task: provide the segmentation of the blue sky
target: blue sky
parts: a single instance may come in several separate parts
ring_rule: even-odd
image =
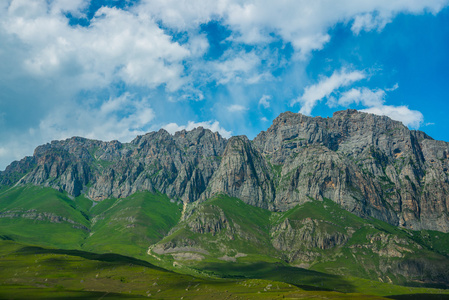
[[[150,0],[121,1],[113,0],[5,0],[0,3],[0,170],[4,169],[10,162],[32,154],[35,147],[52,140],[80,136],[96,139],[129,141],[139,134],[164,128],[170,132],[202,126],[219,132],[226,137],[243,134],[253,138],[262,130],[266,130],[280,113],[286,111],[300,112],[307,115],[327,117],[337,110],[352,108],[389,116],[402,122],[410,128],[424,131],[436,139],[449,141],[449,55],[449,0],[366,0],[316,1],[286,0],[278,1],[258,0],[248,1],[236,0],[198,1]]]

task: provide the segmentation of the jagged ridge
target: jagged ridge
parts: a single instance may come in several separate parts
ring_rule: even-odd
[[[33,156],[11,164],[0,175],[0,184],[4,186],[33,184],[52,187],[75,196],[82,194],[97,201],[112,197],[126,197],[138,191],[146,190],[154,192],[158,191],[186,203],[205,200],[221,192],[241,199],[246,203],[274,211],[285,211],[305,202],[327,198],[339,204],[347,210],[365,218],[373,217],[397,226],[419,230],[430,229],[448,232],[449,181],[447,172],[449,167],[449,143],[434,140],[422,132],[409,130],[401,123],[385,117],[348,110],[335,113],[332,118],[310,117],[289,112],[281,114],[267,131],[262,132],[252,141],[243,136],[235,136],[228,140],[209,130],[200,128],[171,135],[164,130],[139,136],[130,143],[104,142],[75,137],[64,141],[55,141],[37,148]]]

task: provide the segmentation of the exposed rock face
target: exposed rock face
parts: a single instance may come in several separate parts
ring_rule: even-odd
[[[448,188],[449,144],[445,142],[435,141],[422,132],[409,130],[401,123],[385,117],[349,110],[334,113],[333,118],[314,118],[288,112],[280,115],[266,132],[262,132],[254,139],[253,144],[279,171],[279,182],[276,188],[275,207],[284,210],[292,207],[298,203],[308,201],[308,196],[317,199],[328,198],[340,204],[348,210],[360,216],[371,216],[388,222],[392,224],[414,229],[433,229],[449,232],[448,205]]]
[[[72,220],[66,217],[60,216],[53,213],[44,212],[40,212],[35,209],[32,210],[16,210],[6,211],[0,212],[0,218],[14,219],[18,219],[22,218],[25,219],[29,219],[37,221],[47,221],[51,223],[61,223],[66,222],[72,224],[72,227],[80,229],[87,231],[91,231],[87,227]]]
[[[261,132],[252,142],[242,135],[228,140],[222,138],[219,134],[200,128],[171,135],[164,130],[139,136],[130,143],[94,141],[76,137],[63,141],[55,141],[37,148],[33,156],[11,164],[0,176],[0,185],[27,184],[50,186],[76,196],[82,193],[95,200],[100,200],[110,197],[125,197],[139,190],[158,191],[188,203],[223,193],[237,197],[249,204],[277,211],[284,211],[304,202],[328,198],[342,205],[345,209],[363,217],[373,217],[405,228],[449,231],[449,143],[434,140],[422,132],[409,130],[403,125],[386,117],[349,110],[335,113],[332,118],[310,117],[289,112],[281,114],[267,131]]]
[[[264,208],[274,209],[272,203],[275,195],[273,182],[271,179],[271,173],[266,161],[259,152],[254,150],[250,142],[246,136],[237,136],[231,138],[227,144],[220,166],[212,178],[204,195],[205,198],[209,198],[213,195],[219,193],[224,193],[234,197],[242,199],[246,203]]]
[[[329,223],[322,226],[323,221],[309,218],[300,221],[296,220],[292,221],[287,218],[280,224],[271,229],[272,244],[276,249],[286,253],[289,261],[301,260],[306,261],[315,257],[309,257],[303,254],[307,253],[307,249],[317,248],[322,250],[329,249],[342,245],[348,240],[348,236],[339,231],[331,230],[327,227],[333,227],[338,225]],[[298,224],[290,224],[293,222]]]
[[[143,190],[158,191],[167,194],[171,197],[178,197],[187,202],[197,200],[205,188],[212,175],[219,165],[226,144],[226,140],[216,133],[200,128],[188,132],[182,131],[173,136],[163,130],[136,137],[130,144],[123,144],[117,141],[107,142],[102,142],[75,137],[64,141],[55,141],[37,148],[33,156],[14,163],[6,169],[1,178],[3,184],[14,184],[12,175],[17,174],[17,170],[27,169],[27,175],[18,180],[18,184],[29,184],[49,186],[60,190],[64,190],[75,197],[83,193],[95,200],[102,200],[109,197],[125,197],[137,191]]]

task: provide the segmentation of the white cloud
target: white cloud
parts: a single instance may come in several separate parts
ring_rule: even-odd
[[[364,87],[362,88],[354,88],[348,91],[344,92],[338,100],[338,104],[342,106],[348,106],[352,104],[352,103],[359,104],[370,107],[382,105],[384,103],[386,94],[384,90],[378,89],[374,91],[365,87]]]
[[[370,108],[361,110],[361,111],[374,114],[387,116],[394,120],[400,121],[406,126],[413,128],[419,128],[423,122],[424,118],[421,112],[415,110],[411,110],[406,106],[398,106],[380,105],[382,106],[374,107]]]
[[[351,23],[353,33],[358,34],[362,31],[381,30],[399,13],[418,14],[426,12],[437,13],[448,4],[448,0],[397,0],[393,1],[383,0],[368,0],[364,1],[350,0],[335,1],[331,0],[314,1],[298,0],[284,0],[280,1],[264,0],[245,1],[237,0],[223,0],[211,1],[207,0],[187,1],[165,0],[144,0],[142,5],[137,8],[152,12],[155,17],[166,25],[181,31],[192,29],[199,24],[213,20],[219,20],[232,30],[231,40],[247,44],[257,44],[269,42],[279,36],[286,42],[290,42],[303,59],[313,50],[322,49],[324,44],[331,40],[327,30],[339,22]]]
[[[266,109],[267,109],[271,106],[270,105],[269,99],[270,101],[272,97],[269,95],[263,95],[259,101],[259,105],[261,105]]]
[[[243,51],[237,52],[237,53],[232,50],[228,50],[224,55],[220,62],[211,63],[212,71],[215,71],[213,75],[219,84],[225,84],[231,81],[245,81],[248,83],[255,83],[261,78],[258,78],[259,74],[257,69],[261,63],[260,57],[253,51],[248,53]]]
[[[53,140],[59,140],[69,138],[73,136],[80,136],[88,138],[108,141],[111,140],[119,140],[123,142],[129,141],[137,136],[146,133],[150,127],[155,114],[147,99],[139,99],[128,93],[116,98],[112,98],[98,106],[94,103],[89,102],[74,104],[67,104],[56,108],[41,120],[38,126],[34,128],[29,128],[24,131],[18,131],[13,129],[2,136],[2,147],[0,147],[0,165],[2,169],[14,160],[18,160],[27,155],[32,155],[35,147]]]
[[[232,105],[231,105],[227,107],[228,111],[231,112],[242,112],[248,110],[248,108],[244,106],[236,104]]]
[[[396,83],[392,86],[394,87],[388,88],[387,88],[384,90],[388,92],[397,90],[399,88],[399,84],[397,83]]]
[[[389,117],[394,120],[400,121],[405,125],[412,128],[418,128],[422,125],[424,118],[421,112],[409,109],[407,106],[400,106],[384,105],[386,96],[386,92],[381,89],[372,90],[363,86],[362,88],[354,88],[348,91],[342,93],[339,99],[335,101],[338,105],[346,107],[352,104],[362,105],[368,108],[360,110],[362,111],[380,115],[384,115]],[[391,88],[385,91],[393,91],[397,89],[399,85],[396,84]]]
[[[376,15],[372,13],[364,13],[359,15],[355,16],[354,21],[352,25],[351,30],[357,35],[362,31],[371,31],[376,29],[380,31],[381,30],[391,21],[391,14],[385,16],[377,15]]]
[[[84,108],[66,107],[62,107],[50,114],[39,123],[39,133],[44,140],[68,138],[72,136],[81,136],[93,139],[108,140],[115,140],[128,141],[136,136],[140,134],[144,134],[150,126],[150,122],[154,119],[155,114],[147,99],[136,99],[134,95],[126,93],[117,98],[112,98],[102,104],[96,109],[94,105],[84,104]],[[76,124],[76,127],[71,127],[70,124]]]
[[[266,122],[270,121],[265,117],[263,117],[262,116],[261,121]]]
[[[121,80],[132,85],[155,87],[164,84],[171,90],[176,90],[185,83],[184,74],[183,60],[191,55],[190,49],[172,41],[172,37],[164,33],[149,15],[131,13],[120,9],[104,7],[97,11],[89,27],[71,27],[62,12],[75,10],[86,4],[82,1],[76,1],[77,6],[68,1],[56,1],[50,2],[33,0],[33,2],[14,0],[7,11],[2,13],[3,20],[1,23],[8,34],[14,35],[27,46],[27,56],[23,62],[24,69],[37,77],[52,78],[65,78],[70,77],[71,85],[76,85],[81,88],[103,87],[116,80]],[[198,37],[193,39],[195,47],[194,52],[202,53],[200,49],[206,48],[204,41]]]
[[[329,97],[333,92],[341,87],[343,87],[365,78],[366,78],[366,74],[361,71],[351,71],[349,72],[344,69],[339,71],[335,71],[330,77],[323,77],[317,84],[306,87],[302,96],[292,102],[291,104],[300,103],[301,107],[299,112],[306,115],[310,115],[313,109],[319,101],[326,97]]]
[[[2,147],[0,147],[0,157],[6,156],[10,153],[9,152],[6,148]]]
[[[196,128],[201,127],[208,129],[209,129],[214,132],[218,132],[222,137],[226,138],[230,138],[233,132],[225,130],[224,128],[220,126],[218,121],[214,121],[198,122],[189,121],[187,125],[179,125],[176,123],[170,123],[166,125],[165,124],[162,128],[166,130],[171,134],[173,134],[179,131],[185,130],[190,131]]]
[[[7,165],[16,160],[20,160],[26,156],[29,156],[33,154],[33,147],[37,145],[32,146],[27,139],[18,140],[24,136],[15,136],[15,140],[10,140],[4,147],[0,147],[0,170],[4,170]]]
[[[300,113],[309,115],[317,102],[324,98],[328,98],[327,107],[333,107],[340,106],[347,107],[352,104],[361,105],[367,107],[359,111],[388,116],[394,120],[400,121],[406,126],[413,128],[419,128],[422,124],[424,120],[422,113],[416,110],[412,110],[405,106],[401,106],[385,105],[386,92],[381,89],[377,89],[373,90],[366,87],[355,88],[342,92],[338,98],[332,95],[340,88],[367,77],[365,73],[360,71],[346,72],[346,69],[339,72],[335,72],[329,77],[323,77],[317,84],[306,87],[303,96],[297,99],[294,103],[300,102],[301,106]],[[398,87],[397,83],[391,88],[386,91],[395,91]]]
[[[110,97],[119,88],[130,88],[134,90],[144,87],[144,92],[149,94],[161,87],[167,100],[177,91],[186,99],[200,100],[204,98],[201,84],[214,80],[220,84],[259,84],[273,79],[271,72],[280,66],[284,56],[271,60],[277,54],[266,51],[268,42],[274,41],[284,45],[291,44],[297,57],[307,59],[314,50],[322,49],[331,38],[329,29],[340,23],[350,26],[355,34],[371,30],[380,30],[398,14],[437,13],[448,4],[449,0],[369,0],[365,1],[345,0],[340,1],[272,0],[219,0],[215,1],[141,0],[124,9],[104,7],[99,10],[88,26],[70,26],[66,13],[82,18],[91,0],[8,0],[0,2],[0,89],[2,93],[0,127],[3,156],[31,150],[38,144],[53,139],[75,135],[106,139],[127,139],[141,133],[154,116],[150,101],[138,96]],[[301,111],[310,113],[317,102],[340,88],[360,79],[350,79],[351,75],[365,76],[363,72],[350,72],[342,71],[309,87],[298,101],[302,104]],[[233,51],[228,51],[215,60],[203,61],[210,46],[200,25],[213,21],[223,26],[231,35],[225,42],[231,44]],[[246,111],[246,106],[229,106],[231,112]],[[81,105],[75,100],[81,97],[96,98]],[[178,40],[172,33],[186,36]],[[12,143],[20,137],[22,145]],[[119,107],[129,109],[122,115]],[[188,95],[193,90],[196,96]]]

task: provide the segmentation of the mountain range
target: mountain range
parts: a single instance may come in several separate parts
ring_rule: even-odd
[[[332,118],[310,117],[297,113],[285,112],[278,116],[270,127],[251,140],[244,136],[236,136],[226,139],[214,132],[200,127],[190,131],[183,130],[172,135],[163,129],[137,137],[129,143],[99,141],[76,137],[61,141],[56,141],[37,147],[33,155],[11,163],[0,175],[0,234],[2,239],[69,249],[81,249],[98,253],[112,252],[150,260],[164,267],[182,269],[188,272],[221,276],[255,276],[264,272],[245,269],[250,264],[261,262],[340,276],[350,276],[400,284],[449,286],[449,143],[435,140],[423,132],[409,129],[399,122],[386,117],[350,110],[335,112]],[[269,278],[288,283],[286,278]]]

